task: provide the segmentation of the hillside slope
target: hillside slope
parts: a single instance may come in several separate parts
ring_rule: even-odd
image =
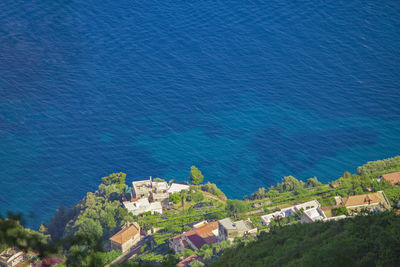
[[[271,230],[271,232],[261,234],[258,240],[247,244],[242,243],[235,248],[227,249],[219,259],[209,265],[214,266],[400,266],[400,216],[396,216],[393,212],[374,214],[367,216],[360,216],[339,221],[309,224],[297,224]]]

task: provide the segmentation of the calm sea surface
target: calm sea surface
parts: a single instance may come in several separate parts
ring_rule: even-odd
[[[129,182],[150,176],[186,180],[191,165],[199,166],[207,180],[216,183],[230,198],[240,198],[262,186],[267,187],[278,182],[285,174],[304,179],[316,175],[323,183],[337,178],[346,170],[355,172],[355,167],[367,161],[380,159],[400,154],[400,1],[268,1],[145,1],[51,0],[33,1],[1,0],[0,8],[0,212],[4,214],[7,210],[22,211],[28,216],[28,224],[35,227],[47,220],[61,204],[69,206],[78,201],[89,191],[96,189],[101,177],[113,172],[126,171]]]

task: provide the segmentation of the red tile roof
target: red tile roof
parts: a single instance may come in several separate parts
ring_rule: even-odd
[[[393,185],[397,185],[395,184],[400,183],[400,172],[396,172],[392,173],[384,174],[383,173],[382,178],[388,181]]]
[[[139,229],[134,226],[135,225],[131,225],[127,227],[126,227],[120,231],[110,238],[110,240],[119,244],[123,244],[129,240],[129,239],[133,238],[136,234],[140,234]]]
[[[181,238],[182,236],[186,236],[194,246],[198,249],[200,249],[203,245],[208,244],[212,244],[217,243],[217,239],[215,235],[211,232],[218,229],[218,223],[219,222],[215,221],[210,223],[209,223],[199,228],[191,230],[185,233],[183,233],[174,237],[173,239]]]
[[[192,255],[184,259],[177,264],[177,266],[182,267],[189,267],[191,262],[195,260],[197,260],[202,261],[202,257],[194,254],[195,255]]]

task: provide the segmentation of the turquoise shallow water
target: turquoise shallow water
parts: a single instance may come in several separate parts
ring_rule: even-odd
[[[61,204],[69,206],[97,187],[101,177],[118,170],[128,173],[128,181],[153,176],[184,180],[188,177],[190,166],[194,164],[202,170],[207,180],[218,184],[229,197],[240,198],[262,186],[267,187],[280,181],[283,176],[290,175],[303,179],[314,176],[325,182],[332,180],[366,162],[400,154],[400,5],[398,1],[353,1],[349,3],[312,2],[306,3],[213,2],[117,1],[7,1],[0,2],[0,168],[2,175],[0,182],[0,213],[9,210],[22,211],[27,215],[29,225],[36,226],[48,219]]]

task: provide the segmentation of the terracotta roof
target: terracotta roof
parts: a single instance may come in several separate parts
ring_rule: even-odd
[[[183,237],[181,236],[185,236],[197,247],[195,248],[200,249],[203,245],[208,244],[213,244],[217,242],[216,236],[211,232],[218,229],[218,223],[219,222],[215,221],[207,224],[199,228],[195,229],[189,231],[176,236],[172,239],[177,239]]]
[[[123,244],[133,237],[137,234],[139,233],[139,229],[138,229],[133,225],[129,225],[131,226],[126,227],[120,231],[110,238],[110,240],[119,244]]]
[[[396,183],[400,183],[400,172],[395,172],[393,173],[383,174],[382,177],[383,178],[388,181],[393,185],[398,184]]]
[[[383,200],[377,191],[374,193],[359,195],[351,196],[342,198],[343,205],[347,207],[362,205],[378,203],[383,201]]]
[[[202,257],[194,254],[195,255],[190,255],[190,256],[184,259],[177,264],[177,266],[182,267],[186,267],[190,266],[190,263],[195,260],[197,260],[202,261]]]

